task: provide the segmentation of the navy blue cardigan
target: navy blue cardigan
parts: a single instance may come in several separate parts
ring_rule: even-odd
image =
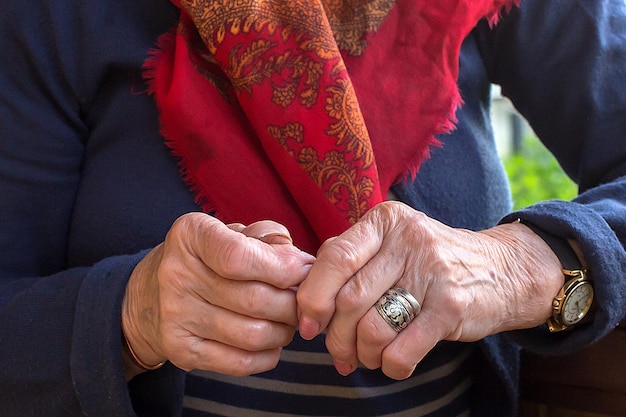
[[[185,374],[171,365],[125,382],[120,351],[120,305],[128,275],[145,252],[162,240],[173,220],[183,213],[198,210],[158,132],[157,110],[140,76],[140,65],[159,34],[169,29],[177,19],[176,9],[166,0],[82,0],[6,0],[0,14],[0,272],[0,410],[1,416],[169,416],[179,414]],[[593,273],[598,307],[590,327],[556,335],[547,334],[544,327],[486,338],[479,343],[487,363],[477,374],[475,415],[515,415],[520,347],[543,353],[565,353],[591,343],[609,332],[626,314],[626,18],[624,0],[524,0],[522,8],[505,16],[494,31],[482,22],[463,44],[459,82],[465,104],[458,114],[458,129],[440,139],[444,142],[423,165],[415,182],[395,190],[402,200],[449,225],[477,230],[522,216],[556,235],[579,240]],[[495,149],[489,116],[489,91],[491,82],[498,83],[580,187],[581,195],[572,202],[550,201],[511,214],[507,182]]]

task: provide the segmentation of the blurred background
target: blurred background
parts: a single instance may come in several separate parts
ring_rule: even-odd
[[[509,100],[501,95],[499,86],[492,85],[492,105],[491,109],[494,131],[499,152],[505,166],[511,185],[514,208],[518,209],[539,201],[553,199],[569,200],[577,195],[577,186],[563,171],[555,159],[541,143],[527,123],[515,110]]]

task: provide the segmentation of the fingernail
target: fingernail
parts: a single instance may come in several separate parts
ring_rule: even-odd
[[[350,374],[354,370],[353,366],[349,363],[340,360],[334,359],[333,360],[333,364],[339,374],[346,376]]]
[[[309,340],[313,339],[319,333],[320,329],[320,324],[316,321],[305,316],[301,316],[299,323],[299,332],[302,338]]]
[[[271,244],[294,244],[291,238],[288,234],[275,232],[277,233],[268,233],[261,236],[258,239],[266,243]]]

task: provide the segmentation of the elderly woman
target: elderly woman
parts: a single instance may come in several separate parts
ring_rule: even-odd
[[[626,11],[623,1],[525,1],[518,5],[508,1],[367,1],[291,0],[103,1],[9,0],[0,18],[0,211],[0,358],[0,406],[3,416],[216,416],[343,415],[516,416],[520,349],[559,354],[581,348],[605,336],[626,314],[626,117]],[[546,201],[512,214],[508,187],[489,124],[490,83],[498,83],[581,189],[575,201]]]

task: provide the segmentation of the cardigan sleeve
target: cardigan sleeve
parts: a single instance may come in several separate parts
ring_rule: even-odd
[[[565,171],[579,185],[579,196],[572,201],[547,201],[523,209],[506,217],[504,222],[522,218],[559,237],[578,240],[587,262],[596,293],[594,319],[589,326],[557,334],[548,334],[544,327],[517,333],[513,336],[527,348],[543,353],[567,352],[589,344],[611,331],[626,315],[626,155],[626,64],[626,4],[620,0],[558,0],[547,2],[540,0],[525,0],[520,8],[505,16],[483,44],[485,60],[493,82],[501,85],[503,92],[528,121],[540,139],[555,156]]]
[[[127,384],[123,372],[120,320],[121,304],[126,284],[131,272],[144,253],[117,254],[90,265],[72,267],[68,262],[68,245],[76,196],[80,186],[85,143],[90,133],[83,120],[90,94],[84,73],[96,78],[104,75],[104,70],[97,70],[95,61],[84,59],[80,45],[88,44],[81,33],[78,23],[85,23],[84,14],[89,13],[106,18],[105,4],[96,2],[68,8],[65,1],[7,1],[0,16],[0,169],[0,342],[0,357],[3,363],[0,375],[0,407],[3,416],[92,416],[177,415],[182,399],[183,372],[169,364],[157,371],[144,374]]]

